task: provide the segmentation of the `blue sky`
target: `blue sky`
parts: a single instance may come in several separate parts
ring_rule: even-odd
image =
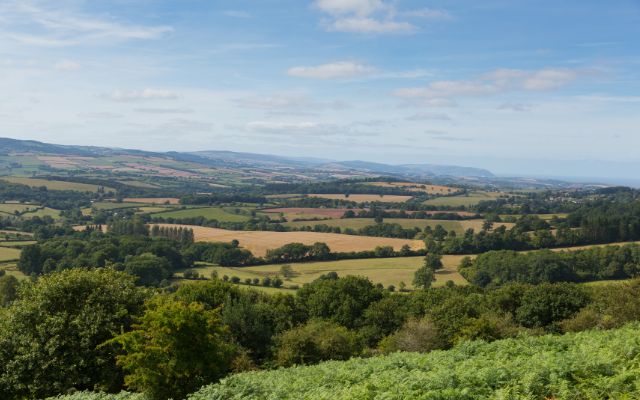
[[[637,1],[421,1],[397,0],[195,1],[130,0],[70,1],[0,0],[0,136],[64,143],[180,151],[217,149],[339,159],[358,159],[394,163],[445,163],[485,167],[500,173],[575,176],[635,175],[639,165],[640,131],[640,5]]]

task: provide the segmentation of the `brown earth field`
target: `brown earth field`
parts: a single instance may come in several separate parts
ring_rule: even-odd
[[[274,249],[290,243],[298,242],[308,245],[318,242],[325,242],[333,252],[352,252],[373,250],[376,246],[393,246],[395,250],[399,250],[403,245],[407,245],[416,250],[424,247],[423,241],[392,238],[372,237],[327,233],[305,232],[244,231],[236,231],[188,225],[168,224],[155,224],[160,226],[173,227],[185,227],[193,229],[196,241],[215,242],[229,242],[235,239],[239,241],[240,246],[249,250],[256,256],[265,256],[268,249]]]

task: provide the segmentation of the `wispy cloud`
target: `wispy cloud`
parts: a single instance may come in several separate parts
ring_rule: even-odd
[[[176,99],[180,96],[172,91],[161,89],[146,88],[141,90],[118,90],[102,95],[102,97],[111,100],[118,102],[130,102],[150,100],[171,100]]]
[[[238,107],[243,108],[255,109],[268,111],[275,114],[295,114],[299,115],[316,113],[322,110],[337,110],[349,108],[349,104],[342,101],[336,101],[326,102],[314,100],[305,94],[290,94],[260,95],[236,99],[234,102]]]
[[[328,19],[324,23],[327,30],[332,31],[369,34],[386,34],[409,33],[419,30],[417,26],[407,21],[398,20],[398,17],[413,18],[419,18],[429,20],[444,20],[451,19],[451,15],[446,11],[426,8],[417,10],[398,12],[392,3],[380,0],[315,0],[313,4],[314,8],[328,15]]]
[[[223,15],[234,18],[250,18],[253,16],[248,12],[240,10],[225,10],[227,11],[223,11]]]
[[[436,81],[422,87],[413,87],[398,89],[392,93],[396,96],[404,98],[447,99],[458,97],[491,95],[511,91],[548,91],[558,89],[567,85],[585,73],[585,71],[581,70],[562,68],[548,68],[535,71],[529,71],[514,69],[497,69],[472,80],[442,81]]]
[[[81,65],[78,63],[74,61],[70,60],[62,60],[54,64],[54,69],[61,71],[76,71],[80,69],[81,69]]]
[[[333,62],[316,66],[300,66],[291,68],[286,72],[289,76],[313,79],[326,79],[345,78],[365,76],[373,74],[376,70],[375,68],[364,64],[349,61]]]
[[[0,13],[2,17],[3,27],[0,34],[6,38],[28,45],[51,47],[60,47],[103,42],[108,41],[123,41],[137,39],[157,39],[173,30],[168,26],[145,26],[130,24],[110,19],[101,19],[86,15],[74,10],[60,8],[44,8],[31,1],[8,1],[0,4]]]

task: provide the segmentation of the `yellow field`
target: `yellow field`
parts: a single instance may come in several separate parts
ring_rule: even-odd
[[[91,184],[51,180],[33,178],[4,176],[0,178],[2,180],[12,183],[21,184],[33,187],[39,187],[44,186],[51,190],[69,190],[85,192],[97,192],[100,186]],[[105,191],[110,192],[114,192],[114,188],[104,187]]]
[[[423,257],[398,257],[394,258],[382,258],[318,262],[289,264],[294,272],[294,276],[289,279],[279,276],[285,281],[283,286],[288,287],[294,285],[301,286],[314,280],[324,274],[334,271],[340,276],[354,275],[367,277],[374,283],[381,283],[386,286],[393,285],[398,288],[400,282],[404,282],[408,288],[412,288],[412,282],[415,271],[423,265]],[[194,268],[208,279],[212,271],[216,271],[220,278],[225,275],[230,277],[235,276],[239,277],[243,282],[245,278],[261,278],[268,276],[272,278],[279,275],[281,264],[246,267],[224,267],[205,265]],[[443,286],[449,279],[458,285],[467,285],[466,281],[457,271],[457,267],[464,256],[457,256],[445,255],[443,259],[444,267],[436,273],[436,281],[433,286]]]
[[[264,256],[267,250],[277,248],[289,243],[297,242],[310,245],[316,242],[324,242],[329,246],[332,252],[344,252],[373,250],[376,246],[392,246],[398,251],[405,243],[415,249],[421,249],[425,244],[419,240],[410,240],[390,238],[368,237],[327,233],[305,232],[282,232],[260,231],[236,231],[187,225],[163,224],[157,224],[161,226],[167,226],[172,227],[181,226],[193,229],[196,241],[222,242],[229,242],[235,239],[240,242],[240,246],[249,250],[256,256]]]
[[[351,194],[347,196],[344,194],[308,194],[308,197],[313,197],[329,199],[334,200],[342,200],[353,201],[358,203],[369,202],[388,202],[390,203],[405,202],[411,199],[413,196],[388,195],[366,194]]]

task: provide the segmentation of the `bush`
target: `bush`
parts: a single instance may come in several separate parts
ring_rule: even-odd
[[[442,348],[446,345],[441,340],[436,326],[427,318],[419,319],[414,318],[407,321],[402,328],[393,334],[383,339],[380,345],[380,349],[386,353],[398,351],[423,352],[427,352],[433,350]]]
[[[284,332],[275,337],[275,363],[280,366],[289,366],[297,364],[308,364],[315,363],[325,360],[345,360],[360,353],[362,347],[358,341],[355,333],[343,327],[327,321],[316,320]]]

